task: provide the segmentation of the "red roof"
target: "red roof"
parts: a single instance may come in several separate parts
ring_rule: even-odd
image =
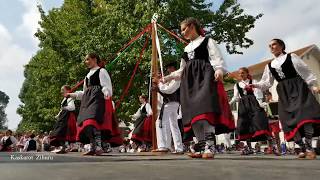
[[[248,67],[249,70],[251,75],[255,75],[259,74],[263,72],[266,65],[274,59],[272,58],[273,59],[268,59],[263,61],[260,63],[249,66]],[[289,53],[293,53],[300,57],[304,55],[307,52],[316,46],[316,45],[313,44],[294,51]],[[240,78],[238,74],[238,71],[234,71],[229,74],[229,77],[240,80]]]

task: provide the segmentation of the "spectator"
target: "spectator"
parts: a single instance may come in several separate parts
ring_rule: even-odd
[[[12,137],[12,132],[11,130],[8,130],[5,132],[5,136],[1,138],[1,143],[0,141],[1,149],[0,151],[12,152],[14,149],[16,145],[17,141],[17,140],[13,135]]]
[[[24,152],[36,152],[37,150],[38,144],[36,140],[35,139],[35,134],[31,134],[30,137],[30,138],[26,143],[24,147]]]

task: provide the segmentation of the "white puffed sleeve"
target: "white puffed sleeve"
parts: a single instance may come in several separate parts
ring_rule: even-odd
[[[273,78],[272,74],[269,69],[268,65],[266,65],[264,71],[264,72],[260,81],[256,83],[253,83],[255,86],[263,91],[265,91],[272,87],[272,86],[274,82],[274,76]]]
[[[263,94],[262,90],[258,88],[254,88],[253,91],[254,89],[254,94],[261,107],[264,107],[263,102]],[[254,84],[257,83],[256,79],[255,81],[254,79],[252,83]]]
[[[100,84],[102,87],[102,91],[105,97],[111,97],[112,95],[112,84],[111,79],[107,71],[105,70],[107,69],[101,68],[100,71],[99,76],[100,80]]]
[[[159,91],[165,94],[171,94],[178,90],[178,89],[180,86],[180,80],[173,80],[169,83],[165,84],[160,82],[158,86],[159,86]]]
[[[62,107],[62,109],[69,111],[74,111],[75,110],[75,106],[74,99],[68,98],[67,102],[67,106]]]
[[[148,117],[149,116],[151,116],[153,114],[152,111],[151,105],[148,103],[147,102],[145,106]]]
[[[312,73],[310,69],[305,62],[301,59],[295,54],[291,54],[291,56],[292,62],[297,72],[305,81],[309,86],[317,86],[317,80],[316,76]]]
[[[232,98],[229,103],[229,104],[233,104],[234,102],[238,102],[240,98],[239,92],[237,86],[237,82],[234,86],[234,94]]]
[[[226,65],[221,52],[219,49],[217,44],[213,39],[209,38],[207,47],[209,54],[209,59],[210,63],[215,71],[220,70],[223,72],[226,72]]]

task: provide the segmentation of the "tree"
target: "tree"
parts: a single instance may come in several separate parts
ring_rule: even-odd
[[[0,92],[0,129],[7,129],[7,124],[6,126],[7,120],[7,116],[5,112],[6,107],[9,102],[9,96],[5,93],[1,91]]]
[[[144,1],[136,0],[65,0],[61,8],[54,8],[46,14],[39,6],[41,17],[40,28],[36,34],[40,42],[40,49],[25,68],[25,81],[21,90],[20,97],[22,103],[17,112],[23,117],[18,129],[22,131],[31,130],[49,130],[54,122],[54,115],[58,112],[60,103],[59,90],[63,84],[73,85],[85,76],[86,72],[82,62],[86,53],[94,51],[110,62],[114,53],[126,43],[149,23],[154,12],[159,14],[159,23],[171,30],[179,32],[180,22],[187,17],[193,16],[200,19],[207,31],[207,35],[211,36],[219,43],[225,43],[229,53],[241,53],[241,48],[247,48],[254,43],[244,35],[253,28],[255,21],[263,15],[252,16],[245,14],[236,0],[225,0],[217,11],[212,11],[213,3],[208,3],[204,0],[148,0]],[[149,47],[144,54],[138,73],[135,78],[132,87],[117,112],[119,118],[126,122],[130,121],[129,115],[135,112],[138,107],[138,95],[142,93],[147,94],[149,80],[151,51]],[[129,79],[135,63],[147,34],[129,48],[109,70],[112,77],[114,92],[113,100],[117,101]],[[183,46],[163,32],[159,32],[164,62],[180,61],[180,55],[183,50]]]

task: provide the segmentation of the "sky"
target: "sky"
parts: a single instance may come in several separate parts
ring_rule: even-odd
[[[257,21],[254,29],[247,33],[247,37],[254,40],[254,44],[248,49],[243,49],[244,55],[228,55],[223,45],[220,46],[227,64],[229,71],[233,71],[242,66],[246,66],[254,64],[271,57],[267,47],[270,39],[277,37],[283,39],[286,43],[288,52],[298,49],[311,44],[320,45],[320,14],[318,11],[320,4],[319,0],[245,0],[239,0],[239,2],[246,13],[253,15],[260,13],[264,14],[262,18]],[[18,97],[24,78],[23,73],[24,65],[26,65],[32,56],[35,55],[38,49],[38,41],[35,37],[34,34],[39,27],[38,23],[41,18],[37,10],[37,3],[40,3],[46,11],[61,6],[64,0],[0,0],[0,90],[9,95],[10,101],[6,110],[8,118],[8,126],[11,130],[16,128],[21,118],[16,112],[17,108],[21,103]],[[217,6],[221,0],[217,0],[214,4]]]

